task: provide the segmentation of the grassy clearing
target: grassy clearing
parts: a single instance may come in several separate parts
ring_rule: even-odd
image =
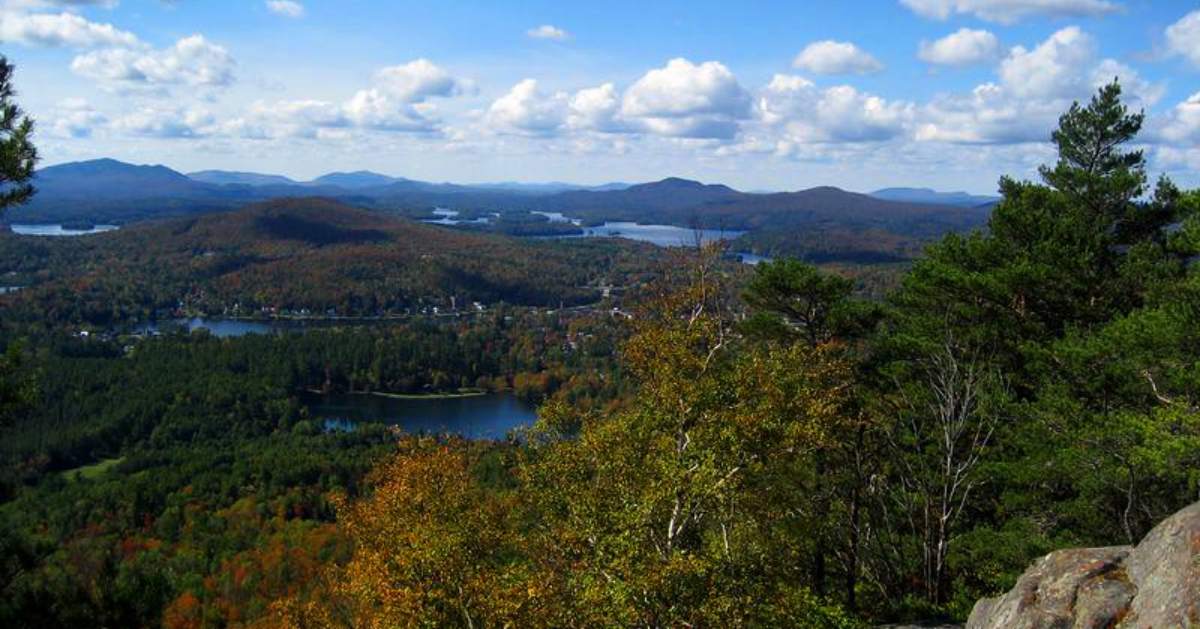
[[[87,480],[94,480],[103,475],[116,466],[123,462],[124,457],[116,457],[118,458],[105,459],[91,465],[83,466],[62,472],[64,479],[71,481],[80,479]]]

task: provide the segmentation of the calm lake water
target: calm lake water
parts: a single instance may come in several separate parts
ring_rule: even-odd
[[[708,229],[700,230],[669,225],[651,224],[639,224],[632,222],[606,222],[600,226],[584,227],[583,235],[568,235],[563,238],[594,237],[617,237],[646,242],[665,247],[693,246],[698,235],[702,243],[709,243],[721,240],[732,240],[746,232],[741,231]]]
[[[14,233],[21,235],[65,237],[69,236],[79,236],[105,232],[120,229],[115,225],[96,225],[89,229],[84,230],[78,229],[68,229],[59,224],[12,224],[11,228]]]
[[[460,213],[456,210],[451,210],[443,208],[435,208],[432,213],[440,217],[437,219],[423,219],[423,222],[431,224],[448,225],[473,224],[485,224],[491,221],[491,217],[481,217],[474,219],[463,219],[457,218]]]
[[[410,433],[455,433],[470,439],[502,439],[514,428],[530,425],[536,420],[536,409],[524,403],[510,393],[496,393],[476,396],[449,398],[393,398],[373,395],[353,394],[327,394],[303,393],[300,398],[314,418],[322,420],[327,427],[344,429],[356,422],[375,422],[398,426]]]
[[[166,333],[178,328],[185,329],[189,332],[200,329],[206,330],[217,337],[237,337],[249,334],[269,334],[335,327],[360,325],[365,326],[386,325],[389,320],[363,319],[325,319],[291,320],[282,319],[262,321],[248,320],[192,318],[144,323],[135,327],[135,332],[144,334]]]
[[[203,329],[218,337],[236,337],[248,334],[269,334],[290,329],[296,329],[297,325],[290,322],[268,322],[222,319],[213,319],[194,318],[157,322],[151,322],[142,324],[136,327],[135,331],[143,334],[166,333],[181,327],[189,332],[199,329]]]

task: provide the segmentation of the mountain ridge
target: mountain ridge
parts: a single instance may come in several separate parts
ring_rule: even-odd
[[[866,194],[879,199],[905,202],[942,204],[964,207],[975,207],[992,204],[999,200],[999,196],[973,194],[962,191],[938,191],[930,188],[918,187],[890,187],[873,191]]]

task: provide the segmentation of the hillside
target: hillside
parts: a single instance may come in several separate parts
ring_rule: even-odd
[[[633,282],[658,254],[652,246],[598,241],[525,241],[442,228],[361,210],[325,198],[274,200],[233,212],[136,224],[115,232],[84,239],[54,240],[5,235],[0,270],[30,277],[34,287],[16,293],[14,302],[37,303],[36,311],[58,313],[57,318],[98,323],[152,316],[156,310],[183,307],[193,312],[215,314],[253,314],[262,308],[358,315],[398,314],[419,309],[475,302],[552,306],[589,303],[599,298],[599,282]]]
[[[988,209],[888,201],[831,187],[819,187],[801,191],[763,194],[743,193],[722,185],[706,185],[699,182],[673,178],[616,191],[563,193],[531,201],[541,209],[557,211],[590,223],[617,220],[748,231],[733,244],[739,250],[772,255],[792,255],[816,261],[844,261],[867,262],[894,261],[915,257],[930,240],[949,232],[965,231],[981,226],[987,219]]]
[[[536,193],[524,188],[472,186],[411,180],[366,171],[331,173],[301,184],[278,176],[205,170],[190,177],[162,166],[140,166],[104,159],[51,166],[38,172],[38,193],[29,205],[14,209],[7,218],[14,222],[66,222],[124,223],[175,216],[199,215],[228,210],[263,200],[321,195],[358,206],[415,217],[424,216],[435,206],[460,210],[467,216],[507,215],[508,220],[475,229],[505,232],[510,223],[529,223],[529,211],[558,212],[587,224],[620,221],[747,231],[736,245],[740,250],[769,255],[793,255],[816,261],[877,262],[914,258],[929,241],[946,233],[976,228],[985,221],[991,207],[961,207],[939,203],[914,203],[888,200],[828,187],[781,193],[745,193],[726,186],[675,178],[623,187]]]

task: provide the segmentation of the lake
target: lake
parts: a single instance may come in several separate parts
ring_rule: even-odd
[[[615,222],[606,222],[599,226],[583,227],[584,233],[580,235],[566,235],[559,238],[602,237],[616,237],[645,242],[664,247],[694,246],[699,235],[701,243],[705,244],[722,240],[731,240],[745,233],[744,231],[704,229],[700,230],[670,225],[654,224],[640,224],[633,222],[619,221]]]
[[[435,208],[432,212],[440,218],[435,219],[424,219],[421,221],[430,224],[447,225],[480,224],[485,224],[490,222],[495,215],[473,219],[464,219],[456,218],[460,215],[459,211],[442,208]]]
[[[218,337],[237,337],[249,334],[269,334],[345,326],[386,324],[390,320],[372,319],[284,319],[262,320],[226,319],[209,319],[197,317],[195,318],[143,323],[135,327],[134,331],[143,334],[166,333],[176,328],[186,329],[189,333],[195,330],[203,329]]]
[[[514,428],[531,425],[536,419],[536,409],[520,400],[511,393],[498,393],[461,397],[433,397],[399,398],[365,394],[321,394],[306,392],[299,397],[312,417],[322,420],[327,428],[344,429],[352,426],[354,422],[375,422],[398,426],[410,433],[455,433],[470,439],[502,439]]]
[[[156,322],[151,322],[140,324],[135,328],[135,332],[143,334],[166,333],[176,328],[185,328],[189,333],[202,328],[217,337],[236,337],[248,334],[267,334],[294,329],[299,326],[291,322],[234,320],[230,319],[214,319],[193,318]]]
[[[79,236],[112,231],[119,229],[118,225],[95,225],[90,229],[76,229],[66,228],[60,224],[11,224],[11,230],[15,233],[21,235],[61,237]]]

